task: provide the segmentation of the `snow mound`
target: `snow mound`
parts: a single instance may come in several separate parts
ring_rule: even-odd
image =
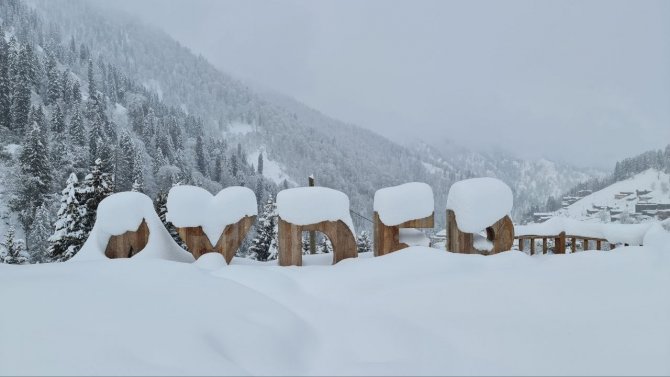
[[[355,235],[353,224],[350,214],[350,203],[347,195],[339,191],[333,189],[322,187],[299,187],[280,191],[277,195],[277,213],[284,220],[293,224],[300,225],[305,225],[317,223],[324,221],[336,221],[340,220],[344,222]]]
[[[447,209],[454,211],[457,221],[458,228],[463,232],[470,233],[477,233],[485,229],[510,213],[513,205],[513,195],[511,189],[503,181],[493,178],[486,177],[469,179],[457,182],[452,185],[449,191],[447,201]]]
[[[156,213],[151,199],[144,194],[137,192],[122,192],[113,194],[101,201],[97,209],[96,221],[89,237],[80,250],[70,261],[77,261],[107,259],[105,251],[110,237],[122,234],[129,231],[136,231],[144,219],[147,223],[149,234],[148,242],[144,249],[134,256],[132,260],[150,258],[163,259],[181,262],[193,262],[193,256],[177,245],[172,238]]]
[[[212,196],[208,191],[200,187],[184,185],[173,187],[168,194],[166,219],[171,222],[177,227],[194,227],[201,226],[212,245],[216,245],[226,226],[237,222],[246,216],[257,216],[257,205],[255,193],[249,188],[238,186],[227,187],[219,192],[216,196]]]
[[[421,247],[408,248],[377,258],[350,258],[335,265],[288,268],[266,264],[230,266],[207,272],[191,264],[151,260],[52,264],[17,266],[0,264],[0,301],[6,310],[0,311],[0,375],[622,375],[666,375],[670,368],[670,299],[670,259],[666,253],[646,247],[621,247],[607,253],[588,252],[566,255],[543,255],[541,261],[516,251],[487,256],[458,254]]]
[[[384,188],[377,191],[374,196],[374,211],[378,213],[381,221],[388,226],[393,226],[398,225],[410,220],[419,219],[427,217],[434,213],[434,198],[432,189],[427,183],[412,182],[396,186]]]
[[[581,221],[570,218],[558,217],[554,217],[542,223],[524,225],[515,227],[515,235],[520,236],[534,235],[541,236],[554,236],[564,232],[568,235],[605,239],[612,243],[617,243],[633,245],[641,245],[648,230],[652,227],[653,223],[633,224],[601,223],[593,223]]]
[[[210,252],[202,255],[192,264],[204,270],[217,270],[228,265],[227,264],[223,255],[217,252]]]

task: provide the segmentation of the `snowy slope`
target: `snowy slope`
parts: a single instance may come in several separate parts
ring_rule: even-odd
[[[577,219],[581,219],[598,218],[597,214],[588,215],[587,210],[594,210],[594,206],[607,206],[611,207],[615,210],[627,211],[631,213],[635,212],[635,206],[640,200],[636,194],[637,190],[641,191],[646,190],[652,191],[645,195],[650,203],[670,203],[670,176],[666,173],[653,169],[649,169],[630,178],[622,181],[617,182],[599,191],[593,193],[583,198],[569,206],[564,210],[559,211],[561,215]],[[615,198],[615,195],[622,192],[632,192],[632,194],[620,199]]]
[[[417,246],[382,257],[346,260],[334,266],[286,268],[260,264],[223,266],[216,258],[193,264],[135,259],[22,266],[0,265],[0,301],[7,310],[0,310],[0,374],[121,374],[175,374],[386,375],[436,374],[559,375],[573,374],[670,375],[670,253],[645,247],[618,248],[614,251],[530,257],[517,251],[487,257],[456,254]]]

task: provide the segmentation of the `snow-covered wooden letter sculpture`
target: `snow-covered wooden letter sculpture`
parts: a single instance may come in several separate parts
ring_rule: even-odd
[[[452,252],[463,253],[483,254],[488,255],[510,250],[514,241],[514,226],[509,216],[513,203],[513,195],[511,189],[503,182],[494,178],[474,178],[454,183],[449,190],[447,202],[447,250]]]
[[[434,224],[434,199],[431,187],[424,183],[413,182],[397,186],[380,189],[375,193],[374,200],[374,256],[380,256],[411,246],[430,246],[426,243],[421,243],[422,239],[428,240],[423,233],[412,229],[400,229],[404,228],[432,228]]]
[[[155,258],[186,262],[192,262],[193,258],[176,244],[161,221],[156,213],[151,199],[144,194],[137,192],[122,192],[111,195],[103,200],[98,206],[95,224],[87,240],[80,250],[71,260],[91,260],[125,258]]]
[[[193,186],[176,186],[171,189],[168,195],[166,219],[172,222],[178,230],[180,236],[196,259],[206,252],[219,252],[223,255],[227,263],[231,261],[254,222],[257,214],[257,204],[254,192],[248,188],[236,186],[226,188],[220,191],[216,196],[212,196],[209,192],[201,188]]]
[[[295,265],[302,266],[302,231],[316,231],[324,233],[332,243],[333,249],[333,265],[343,259],[357,257],[357,248],[354,233],[353,223],[349,211],[349,198],[343,193],[332,189],[321,187],[300,187],[280,191],[277,196],[278,230],[279,265],[284,266]]]

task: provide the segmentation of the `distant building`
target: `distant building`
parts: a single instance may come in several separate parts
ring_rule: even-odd
[[[553,217],[554,217],[554,213],[550,212],[535,212],[537,213],[533,213],[533,222],[537,223],[541,223]]]

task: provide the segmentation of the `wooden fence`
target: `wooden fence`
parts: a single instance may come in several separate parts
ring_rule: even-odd
[[[530,239],[530,253],[531,255],[535,254],[536,239],[542,239],[542,251],[545,255],[548,250],[548,240],[553,239],[553,250],[554,254],[565,254],[567,246],[566,245],[569,240],[572,253],[577,252],[577,241],[582,240],[582,250],[589,250],[589,242],[595,242],[596,248],[598,250],[602,250],[603,245],[607,244],[610,250],[615,249],[615,244],[609,243],[607,239],[581,236],[577,235],[568,235],[564,232],[553,236],[541,235],[526,235],[514,236],[518,241],[518,247],[520,251],[524,251],[525,247],[525,241]]]

